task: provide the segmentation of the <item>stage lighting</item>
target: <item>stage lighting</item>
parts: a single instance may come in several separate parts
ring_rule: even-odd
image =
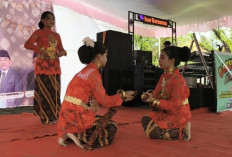
[[[140,21],[144,21],[144,15],[140,14],[139,13],[138,17]]]

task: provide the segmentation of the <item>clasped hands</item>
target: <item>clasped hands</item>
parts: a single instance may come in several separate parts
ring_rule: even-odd
[[[92,111],[96,113],[98,111],[99,107],[99,105],[96,99],[96,98],[93,97],[91,101],[90,108]]]
[[[124,102],[125,102],[133,100],[137,94],[137,91],[129,91],[119,90],[116,92],[121,94],[121,97]],[[94,98],[91,99],[90,108],[93,112],[97,112],[99,108],[99,105],[96,99],[97,98],[92,97]]]
[[[119,90],[116,92],[121,94],[122,101],[123,100],[125,102],[133,100],[137,94],[137,91],[131,91],[133,90],[126,91],[119,89],[121,90]]]
[[[147,91],[142,93],[141,98],[141,100],[147,103],[149,103],[150,107],[154,109],[158,107],[160,103],[160,101],[159,100],[154,98],[153,91],[154,90],[149,90]]]
[[[39,49],[41,53],[41,55],[42,55],[44,59],[48,59],[52,58],[49,56],[47,51],[44,47],[40,47]],[[58,54],[55,54],[54,58],[58,58],[63,56],[67,56],[67,52],[64,50],[61,51],[60,50]]]

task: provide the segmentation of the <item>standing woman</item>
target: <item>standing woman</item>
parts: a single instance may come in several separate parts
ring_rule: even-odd
[[[150,93],[144,93],[141,97],[143,101],[150,103],[153,110],[149,116],[144,116],[141,121],[145,132],[148,137],[154,139],[162,139],[169,140],[178,139],[191,140],[191,131],[190,133],[191,125],[190,121],[191,115],[188,99],[190,93],[187,85],[183,76],[179,73],[179,69],[177,67],[180,63],[180,61],[187,61],[190,55],[190,50],[186,47],[181,48],[172,46],[162,49],[159,60],[159,64],[162,69],[164,69],[164,73],[161,77],[154,91]]]
[[[60,76],[61,72],[59,58],[60,57],[65,55],[66,56],[67,54],[63,47],[61,39],[59,34],[53,31],[52,28],[55,23],[55,18],[53,13],[47,11],[41,14],[41,20],[39,23],[39,29],[34,32],[24,45],[26,49],[29,49],[33,51],[38,54],[35,69],[35,73],[36,77],[35,82],[34,108],[35,113],[39,116],[43,124],[51,124],[56,122],[59,116],[60,106]]]
[[[76,74],[70,82],[67,88],[63,103],[62,102],[58,125],[58,143],[63,146],[67,146],[66,139],[69,138],[73,140],[77,146],[82,148],[84,144],[88,143],[89,139],[93,133],[95,129],[97,124],[99,123],[100,117],[95,114],[96,110],[92,110],[92,108],[87,105],[90,100],[95,100],[91,102],[94,104],[98,104],[102,107],[106,107],[108,108],[121,105],[123,101],[131,101],[134,97],[134,91],[127,91],[119,90],[117,94],[109,96],[107,95],[103,86],[102,79],[98,69],[105,66],[107,62],[107,51],[106,46],[98,42],[94,42],[88,38],[85,38],[84,41],[85,45],[81,46],[78,51],[79,58],[82,63],[88,65]],[[96,148],[111,144],[115,136],[117,129],[117,124],[113,121],[109,121],[104,129],[97,138],[91,148]]]

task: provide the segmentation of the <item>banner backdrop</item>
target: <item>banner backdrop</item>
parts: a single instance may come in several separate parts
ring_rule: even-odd
[[[17,83],[11,83],[12,87],[12,90],[5,92],[1,91],[1,84],[0,87],[0,108],[23,106],[33,105],[34,91],[34,65],[33,52],[24,48],[24,44],[33,32],[37,29],[41,14],[45,11],[52,11],[55,15],[55,30],[60,34],[64,47],[67,52],[67,57],[60,57],[61,73],[61,101],[62,101],[66,91],[67,86],[72,77],[86,65],[80,63],[77,53],[79,47],[83,44],[82,40],[87,36],[96,41],[96,34],[103,31],[112,30],[123,32],[127,32],[127,31],[108,23],[94,19],[88,16],[79,13],[73,10],[61,6],[55,5],[53,0],[0,0],[0,50],[7,50],[12,62],[10,67],[17,78]],[[0,68],[0,83],[1,81],[1,66]],[[0,59],[0,66],[1,64],[1,57]],[[17,85],[17,91],[15,85]]]
[[[52,5],[51,1],[37,0],[0,0],[0,50],[4,50],[8,52],[10,59],[7,63],[9,66],[5,79],[1,82],[0,87],[0,108],[14,107],[19,106],[24,106],[33,105],[33,89],[27,88],[28,85],[33,85],[33,79],[29,79],[29,76],[34,78],[33,72],[34,68],[33,63],[33,52],[24,48],[24,43],[37,28],[39,22],[41,14],[45,11],[52,11]],[[0,57],[0,79],[2,79],[2,66],[7,66],[2,57]]]
[[[215,60],[215,75],[216,79],[217,97],[217,112],[220,112],[226,110],[232,110],[232,54],[228,53],[215,52],[215,56],[214,54]]]

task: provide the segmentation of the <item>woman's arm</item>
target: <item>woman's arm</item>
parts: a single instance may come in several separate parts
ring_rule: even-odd
[[[89,76],[90,85],[93,90],[93,94],[97,101],[101,106],[107,107],[120,106],[122,103],[121,94],[117,94],[110,96],[107,95],[103,86],[101,76],[98,71],[93,71]]]
[[[30,37],[25,43],[24,46],[25,48],[33,51],[37,53],[39,53],[43,50],[41,50],[42,48],[37,45],[34,44],[37,42],[38,38],[38,36],[36,32],[38,31],[34,32],[33,33]]]
[[[58,53],[58,57],[65,56],[67,55],[67,53],[64,49],[63,46],[62,41],[59,34],[58,35],[58,40],[57,38],[58,42],[58,47],[57,45]]]
[[[153,92],[153,97],[156,99],[160,99],[161,85],[163,79],[163,75],[162,75],[159,80]]]

